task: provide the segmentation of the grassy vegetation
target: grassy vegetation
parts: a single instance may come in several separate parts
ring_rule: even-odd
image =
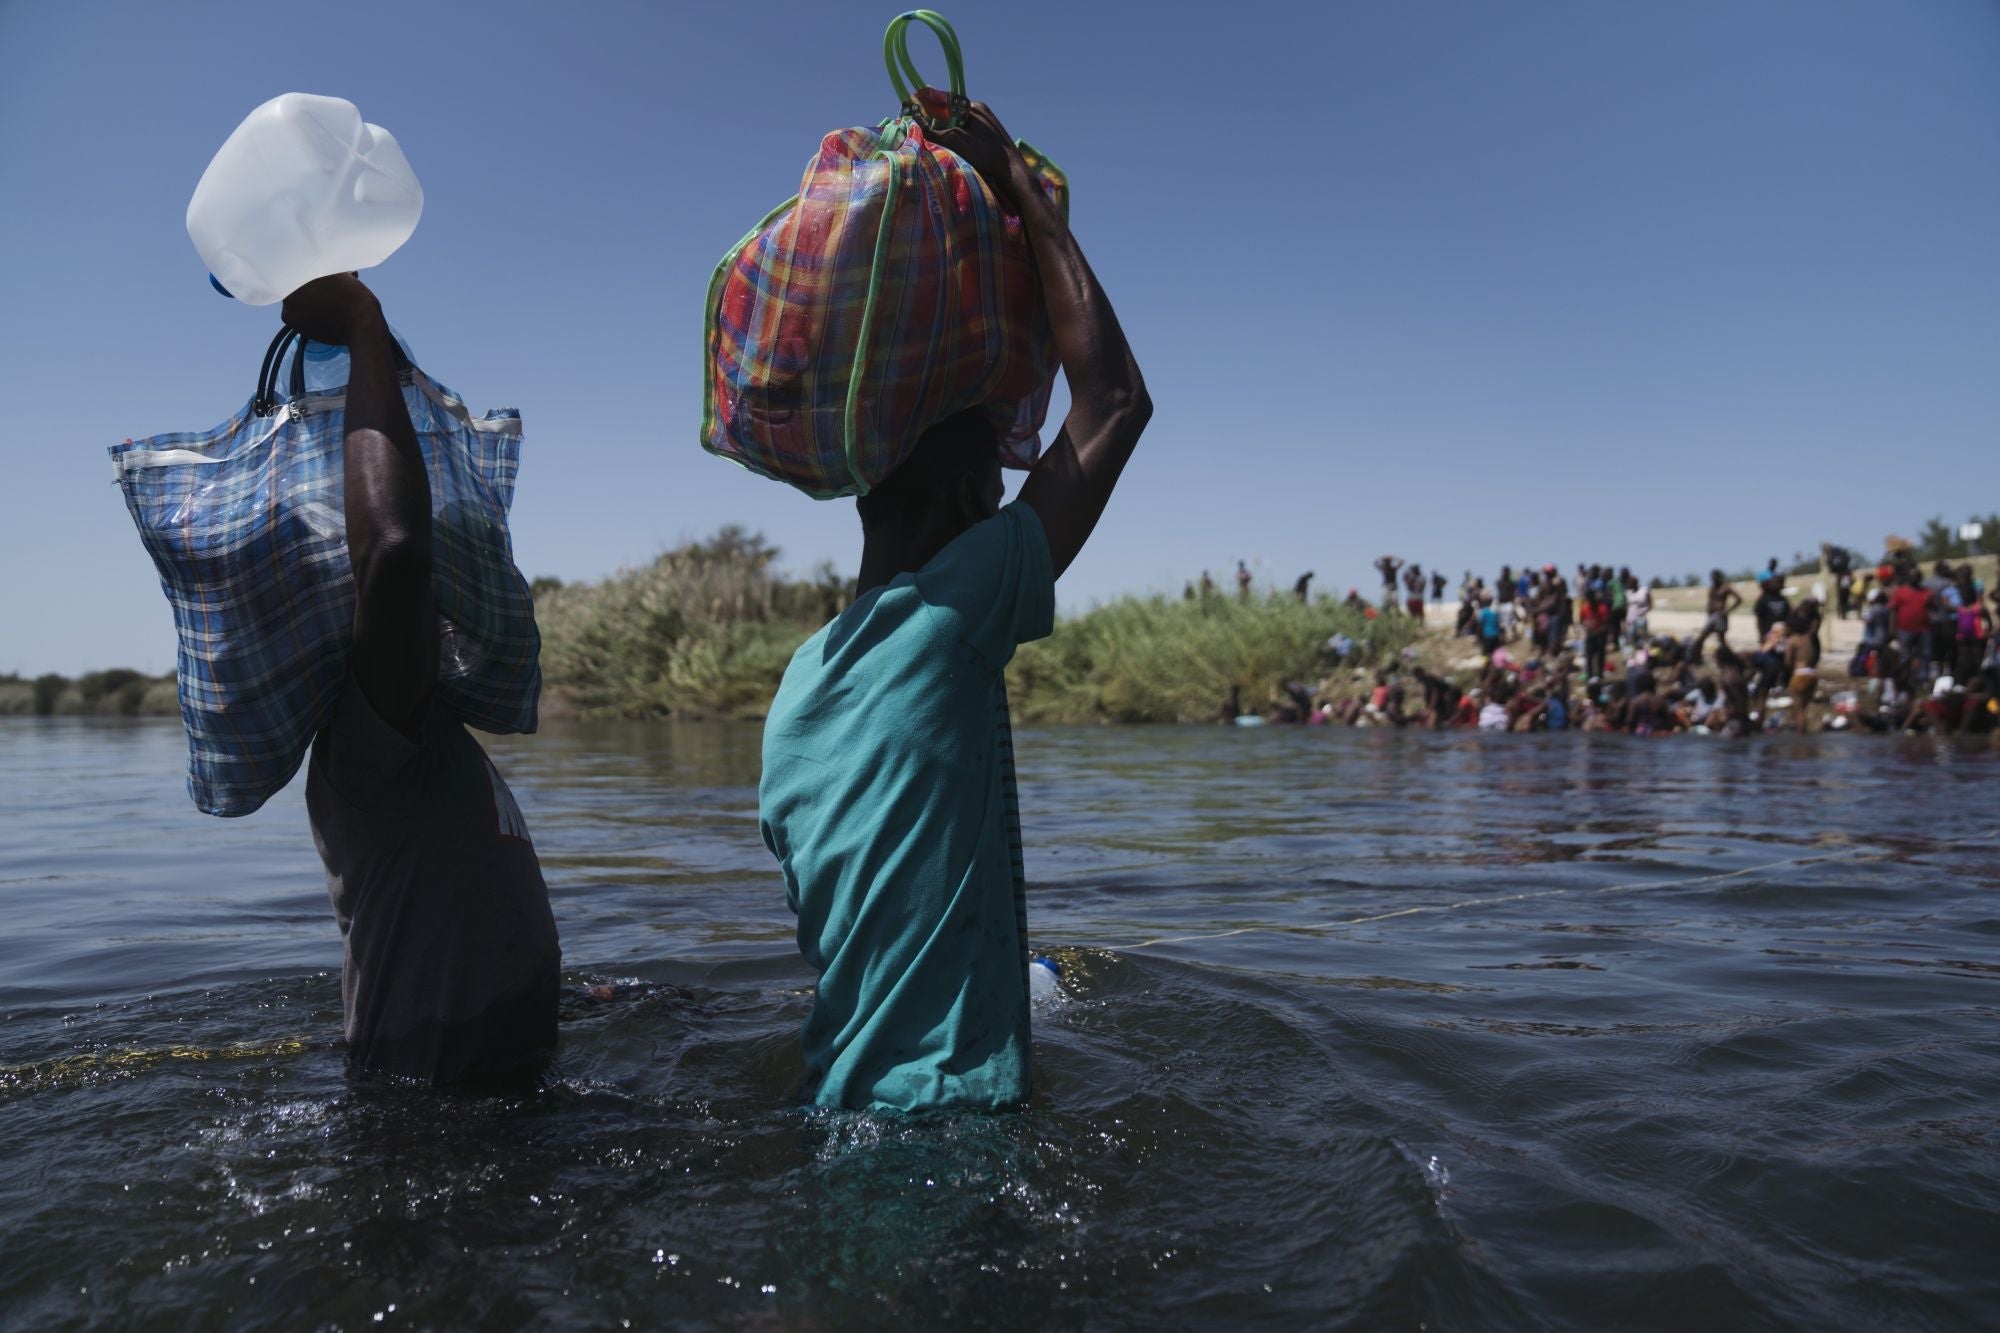
[[[758,534],[727,526],[710,539],[667,551],[651,564],[589,584],[534,583],[550,712],[642,719],[756,718],[765,715],[793,650],[852,599],[852,583],[827,564],[806,579],[783,579],[772,571],[779,552]],[[1023,646],[1008,674],[1011,700],[1021,721],[1063,724],[1181,722],[1212,720],[1233,692],[1247,711],[1259,711],[1279,697],[1288,682],[1316,682],[1334,673],[1324,645],[1337,633],[1353,638],[1367,661],[1418,644],[1427,665],[1449,671],[1467,651],[1463,643],[1394,614],[1371,620],[1329,596],[1306,602],[1275,592],[1259,599],[1122,597],[1061,622],[1052,638]],[[178,712],[174,680],[116,668],[75,678],[0,676],[0,715],[175,716]],[[1663,611],[1700,609],[1701,590],[1660,588],[1656,606]],[[1952,533],[1935,519],[1920,534],[1919,550],[1943,544]],[[1974,555],[1975,572],[1992,587],[1998,576],[1991,551]],[[1994,517],[1982,545],[2000,545],[2000,516]]]
[[[29,679],[14,675],[0,676],[0,716],[38,715],[125,716],[177,716],[179,711],[174,676],[154,677],[128,668],[89,673],[73,680],[53,673]]]
[[[772,571],[779,552],[760,536],[727,526],[710,539],[668,551],[652,563],[587,585],[537,579],[535,592],[551,714],[572,708],[586,716],[637,718],[757,718],[765,714],[793,650],[851,600],[852,584],[829,565],[805,579],[782,579]],[[1337,633],[1353,638],[1367,657],[1395,654],[1420,639],[1425,661],[1441,670],[1455,665],[1463,644],[1396,614],[1370,620],[1329,596],[1305,602],[1277,593],[1259,599],[1122,597],[1062,622],[1053,637],[1023,647],[1008,674],[1012,704],[1021,721],[1081,724],[1211,720],[1234,690],[1246,710],[1261,710],[1294,681],[1316,681],[1331,674],[1323,646]],[[176,715],[174,680],[113,669],[69,678],[0,676],[0,715]],[[1993,517],[1973,561],[1976,573],[1993,587],[2000,516]],[[1701,591],[1660,587],[1657,607],[1698,610]],[[1936,519],[1919,532],[1919,550],[1942,546],[1954,534]]]
[[[755,718],[765,714],[793,650],[849,602],[852,586],[828,566],[806,581],[778,579],[771,571],[778,552],[759,536],[729,527],[708,541],[668,551],[652,564],[590,585],[536,584],[545,681],[584,716],[646,718]],[[1023,647],[1010,672],[1010,696],[1018,718],[1045,723],[1164,722],[1211,719],[1234,687],[1246,708],[1259,709],[1290,681],[1313,680],[1327,672],[1322,645],[1339,632],[1379,653],[1399,650],[1419,633],[1407,616],[1370,620],[1327,597],[1308,604],[1286,595],[1247,601],[1217,596],[1199,601],[1124,597],[1061,623],[1052,638]]]
[[[783,580],[770,571],[778,552],[760,537],[729,526],[707,541],[669,550],[649,566],[624,571],[595,584],[536,583],[537,615],[543,638],[542,666],[546,683],[586,716],[641,718],[738,718],[763,716],[795,647],[846,604],[850,587],[828,566],[811,581]]]
[[[1200,600],[1123,597],[1059,623],[1053,637],[1022,646],[1009,673],[1010,702],[1019,721],[1053,723],[1210,721],[1234,689],[1244,708],[1255,712],[1280,695],[1287,682],[1314,682],[1332,668],[1323,646],[1335,634],[1347,634],[1371,657],[1396,653],[1419,636],[1420,624],[1403,614],[1370,619],[1327,596],[1308,603],[1277,593],[1258,601],[1215,596]]]

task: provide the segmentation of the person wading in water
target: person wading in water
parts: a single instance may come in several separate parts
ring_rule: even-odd
[[[343,477],[346,539],[356,587],[350,671],[334,716],[312,745],[306,793],[307,812],[345,944],[341,992],[350,1065],[438,1085],[508,1088],[534,1084],[556,1046],[560,953],[548,893],[525,822],[507,785],[459,720],[433,698],[438,671],[439,621],[433,598],[432,503],[426,468],[402,394],[397,349],[375,296],[352,274],[307,283],[284,301],[284,321],[312,341],[347,347],[351,368],[345,397]]]
[[[856,601],[792,657],[765,727],[760,803],[762,835],[782,866],[801,951],[819,979],[802,1036],[808,1085],[820,1105],[878,1109],[995,1108],[1025,1102],[1031,1085],[1029,978],[1021,844],[1004,670],[1019,644],[1052,632],[1055,584],[1089,537],[1151,414],[1151,401],[1111,306],[1065,222],[990,109],[973,103],[964,128],[940,132],[936,139],[968,161],[1026,228],[1072,406],[1054,443],[1005,509],[996,430],[984,410],[965,411],[929,429],[895,472],[858,501],[864,540]]]

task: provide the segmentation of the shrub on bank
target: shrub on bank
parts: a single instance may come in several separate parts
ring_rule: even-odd
[[[1418,636],[1418,624],[1405,615],[1388,615],[1372,620],[1329,596],[1307,602],[1277,594],[1255,601],[1217,595],[1194,601],[1162,597],[1122,597],[1059,623],[1054,636],[1021,647],[1009,674],[1010,700],[1019,721],[1054,723],[1165,723],[1215,720],[1233,691],[1244,709],[1256,712],[1278,697],[1289,682],[1314,682],[1334,667],[1324,647],[1335,634],[1346,634],[1370,657],[1396,653]]]
[[[56,716],[175,716],[179,710],[174,676],[153,677],[128,668],[89,673],[75,680],[51,672],[29,680],[14,675],[0,677],[0,716]]]
[[[642,718],[755,717],[767,710],[792,650],[847,602],[851,587],[827,565],[810,581],[780,579],[769,568],[779,552],[761,537],[730,526],[709,540],[666,551],[649,566],[623,571],[595,584],[542,585],[536,613],[543,637],[544,680],[586,715]]]
[[[764,716],[794,649],[849,602],[853,586],[827,565],[810,580],[779,579],[770,569],[778,553],[760,536],[729,527],[710,540],[669,550],[648,566],[627,570],[595,584],[537,583],[545,681],[585,715],[637,718],[753,718]],[[1198,601],[1127,596],[1060,623],[1053,638],[1023,648],[1010,673],[1010,696],[1020,720],[1057,723],[1194,721],[1212,719],[1234,686],[1246,708],[1259,709],[1288,682],[1314,680],[1329,667],[1322,648],[1338,632],[1391,653],[1414,639],[1417,628],[1405,617],[1366,618],[1328,597],[1308,603],[1280,596],[1250,601],[1214,596]]]

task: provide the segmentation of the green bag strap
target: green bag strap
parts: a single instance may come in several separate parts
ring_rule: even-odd
[[[921,22],[938,37],[946,61],[949,89],[955,108],[962,107],[966,99],[961,48],[952,25],[940,14],[931,10],[918,9],[899,14],[890,21],[884,37],[884,58],[891,82],[901,105],[909,112],[916,111],[913,90],[928,85],[916,68],[908,50],[908,31],[912,23]],[[942,128],[955,127],[962,118],[962,111],[956,110]]]

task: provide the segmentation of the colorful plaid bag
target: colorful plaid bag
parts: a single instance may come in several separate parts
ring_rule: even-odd
[[[818,498],[865,493],[900,464],[925,429],[961,411],[985,405],[994,417],[1008,467],[1033,466],[1058,364],[1026,234],[968,163],[927,138],[926,126],[955,125],[966,103],[959,44],[948,22],[929,10],[898,15],[885,35],[885,60],[903,112],[876,127],[839,130],[824,138],[796,196],[769,215],[725,256],[711,279],[705,314],[703,447]],[[949,69],[950,95],[924,85],[907,54],[907,28],[920,21],[939,34]],[[1043,189],[1067,211],[1067,181],[1055,166],[1022,143]]]
[[[289,396],[280,401],[275,387],[293,331],[286,328],[267,351],[256,398],[211,433],[163,435],[110,448],[117,479],[173,609],[178,635],[178,694],[189,741],[189,792],[199,810],[224,817],[251,813],[291,779],[317,732],[329,721],[347,671],[355,590],[345,541],[342,458],[345,377],[331,390],[307,392],[303,339],[293,360]],[[475,418],[458,397],[403,359],[404,397],[429,473],[434,509],[435,594],[441,638],[436,701],[469,724],[491,732],[533,732],[540,687],[539,638],[528,587],[513,561],[507,523],[519,461],[520,415],[511,408]]]

